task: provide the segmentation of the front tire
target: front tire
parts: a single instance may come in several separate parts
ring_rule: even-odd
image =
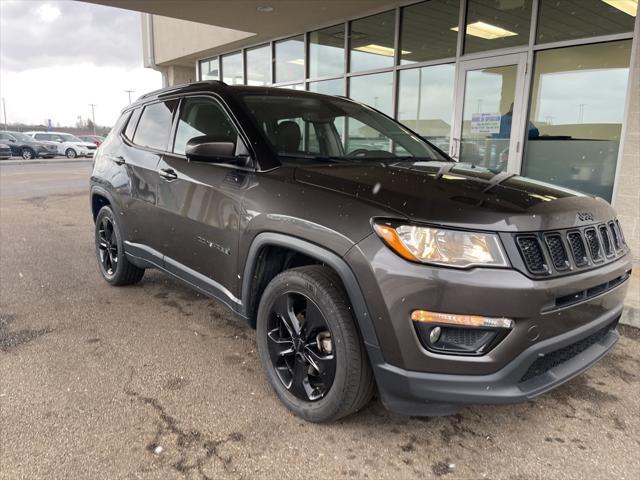
[[[31,148],[26,147],[22,149],[21,154],[22,158],[25,160],[31,160],[36,158],[36,154],[35,153]]]
[[[121,232],[117,223],[116,218],[110,206],[103,206],[96,217],[95,230],[95,243],[96,253],[101,273],[104,279],[113,286],[121,286],[134,284],[140,281],[144,274],[145,270],[137,267],[128,261],[124,252],[124,244]]]
[[[65,153],[65,156],[70,159],[73,159],[77,157],[77,153],[74,149],[70,148],[68,148]]]
[[[372,370],[350,309],[348,300],[338,276],[328,267],[313,265],[288,270],[278,275],[270,282],[261,298],[257,318],[257,340],[259,353],[269,382],[282,402],[295,414],[310,422],[330,422],[355,412],[369,402],[373,393],[374,385]]]

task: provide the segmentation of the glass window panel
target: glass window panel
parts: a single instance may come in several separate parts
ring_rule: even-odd
[[[635,15],[638,7],[637,0],[597,0],[593,1],[577,0],[541,0],[536,43],[544,43],[618,33],[632,32],[634,28]]]
[[[222,56],[222,70],[223,80],[226,84],[230,85],[243,84],[244,82],[243,73],[242,52]]]
[[[459,0],[433,0],[402,8],[401,37],[401,64],[408,64],[456,56],[457,32],[451,29],[457,26],[459,21],[460,5]]]
[[[304,35],[299,36],[275,43],[276,69],[276,82],[287,82],[301,80],[305,78],[305,70]]]
[[[321,30],[309,33],[309,59],[310,77],[314,78],[319,77],[340,75],[344,73],[344,63],[345,59],[344,44],[344,25],[341,24],[336,26]]]
[[[187,142],[194,137],[203,136],[209,136],[214,137],[215,141],[236,143],[238,135],[230,120],[227,115],[218,104],[208,99],[196,98],[187,98],[182,108],[176,132],[173,151],[179,154],[184,154]]]
[[[404,70],[400,72],[398,104],[398,120],[421,135],[444,151],[448,153],[451,131],[451,123],[453,108],[455,69],[454,63],[434,66]]]
[[[507,165],[511,135],[517,73],[517,64],[466,71],[460,156],[460,162],[466,162],[497,170],[505,170]]]
[[[177,103],[177,99],[148,105],[144,108],[134,135],[133,141],[138,145],[159,150],[165,150],[169,139],[172,122],[173,111]]]
[[[532,0],[469,0],[467,9],[466,30],[464,49],[464,53],[471,53],[528,44],[532,10]]]
[[[390,116],[393,115],[393,72],[382,73],[353,77],[350,78],[350,98],[370,106]]]
[[[329,95],[345,95],[345,82],[343,77],[339,79],[335,79],[313,82],[309,83],[309,91]]]
[[[597,195],[610,201],[613,187],[625,103],[631,47],[631,39],[617,42],[579,46],[538,52],[536,56],[530,110],[530,125],[535,125],[540,134],[536,136],[530,134],[526,144],[524,159],[524,175],[534,178]]]
[[[390,116],[393,116],[393,72],[353,77],[349,79],[350,91],[350,98],[370,106]],[[356,119],[348,119],[345,149],[347,153],[362,148],[390,151],[391,145],[389,138],[375,131]],[[340,132],[342,127],[336,123],[336,127]]]
[[[395,20],[395,11],[391,11],[350,22],[350,71],[359,71],[391,67],[393,66],[395,51],[394,42]]]
[[[218,57],[214,57],[214,58],[206,60],[200,61],[200,66],[201,80],[220,80],[219,69],[219,64]]]
[[[247,85],[266,85],[271,83],[271,49],[269,45],[250,49],[246,51],[247,73]]]

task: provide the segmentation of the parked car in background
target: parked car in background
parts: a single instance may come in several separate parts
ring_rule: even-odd
[[[8,159],[12,156],[12,151],[9,145],[0,143],[0,159]]]
[[[71,134],[62,132],[53,132],[33,131],[31,132],[26,132],[26,134],[39,141],[55,142],[57,145],[57,153],[65,156],[68,158],[74,158],[82,156],[88,157],[92,157],[97,147],[94,143],[86,142]]]
[[[105,137],[100,136],[96,135],[83,135],[79,136],[79,138],[84,141],[89,143],[93,143],[98,147],[101,145],[105,138]]]
[[[0,131],[0,143],[8,145],[11,150],[11,155],[21,157],[24,159],[33,159],[39,157],[51,158],[57,155],[57,146],[54,144],[49,144],[36,140],[30,136],[20,132],[10,131]]]

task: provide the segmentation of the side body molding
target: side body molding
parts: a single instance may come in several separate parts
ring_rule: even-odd
[[[368,351],[379,348],[376,333],[363,295],[355,276],[344,259],[334,253],[315,244],[298,238],[276,233],[267,232],[256,235],[249,250],[245,263],[242,290],[242,305],[249,305],[248,299],[251,295],[251,284],[255,269],[257,256],[263,247],[273,245],[289,248],[319,260],[334,269],[340,277],[348,294],[359,328]]]

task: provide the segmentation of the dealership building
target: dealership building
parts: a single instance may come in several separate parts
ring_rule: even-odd
[[[640,325],[640,239],[640,66],[638,0],[439,0],[417,1],[345,0],[251,0],[203,1],[197,0],[137,2],[122,0],[91,0],[97,3],[142,11],[145,66],[162,71],[165,86],[200,80],[221,80],[228,84],[265,85],[347,96],[393,116],[459,160],[519,174],[601,196],[611,202],[617,210],[636,263],[626,320]]]

